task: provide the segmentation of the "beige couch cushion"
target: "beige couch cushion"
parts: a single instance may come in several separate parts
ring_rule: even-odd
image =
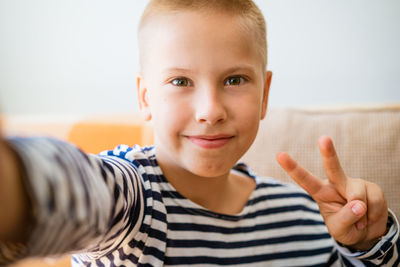
[[[362,178],[376,183],[382,187],[391,208],[400,218],[400,107],[393,106],[389,107],[332,109],[333,110],[302,110],[278,108],[273,108],[269,110],[266,118],[262,123],[256,140],[252,147],[242,159],[259,175],[274,177],[286,181],[291,181],[289,176],[281,169],[275,159],[277,153],[281,151],[288,152],[302,165],[316,175],[322,178],[326,178],[322,165],[317,144],[318,136],[325,135],[332,137],[343,168],[348,176]]]

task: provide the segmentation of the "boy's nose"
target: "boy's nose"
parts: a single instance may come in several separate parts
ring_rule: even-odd
[[[213,90],[205,90],[201,95],[197,97],[195,107],[196,105],[195,117],[196,121],[202,123],[206,123],[212,125],[223,122],[227,119],[227,114],[222,95],[221,95]]]

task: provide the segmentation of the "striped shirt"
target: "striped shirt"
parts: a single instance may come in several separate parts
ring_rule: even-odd
[[[391,211],[388,222],[388,233],[369,251],[352,251],[335,243],[329,234],[316,204],[310,196],[296,186],[282,183],[270,178],[256,176],[243,164],[237,164],[233,169],[256,181],[256,187],[243,210],[238,215],[226,215],[212,212],[182,196],[166,179],[157,163],[155,147],[130,147],[123,145],[99,155],[87,155],[70,144],[51,139],[39,138],[23,139],[12,139],[11,143],[21,158],[27,173],[26,183],[33,204],[34,224],[28,243],[17,253],[14,246],[0,243],[0,262],[12,261],[27,256],[51,256],[73,251],[72,266],[205,266],[228,265],[257,266],[399,266],[399,224]]]

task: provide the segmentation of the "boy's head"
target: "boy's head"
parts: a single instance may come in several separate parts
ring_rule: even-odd
[[[250,147],[256,136],[260,120],[264,117],[266,112],[271,73],[266,71],[267,52],[265,33],[265,24],[262,14],[251,0],[152,0],[144,13],[139,28],[139,42],[141,62],[141,72],[137,79],[139,104],[147,119],[153,122],[158,162],[166,175],[191,174],[206,177],[214,177],[228,174],[231,168]]]

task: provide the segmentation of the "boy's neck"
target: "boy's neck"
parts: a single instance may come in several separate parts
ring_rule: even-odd
[[[167,165],[160,161],[159,164],[165,177],[168,181],[181,195],[199,205],[211,211],[228,215],[236,215],[241,212],[248,201],[249,197],[254,190],[256,185],[254,180],[241,174],[231,171],[230,172],[217,177],[204,177],[198,176],[186,170]]]

